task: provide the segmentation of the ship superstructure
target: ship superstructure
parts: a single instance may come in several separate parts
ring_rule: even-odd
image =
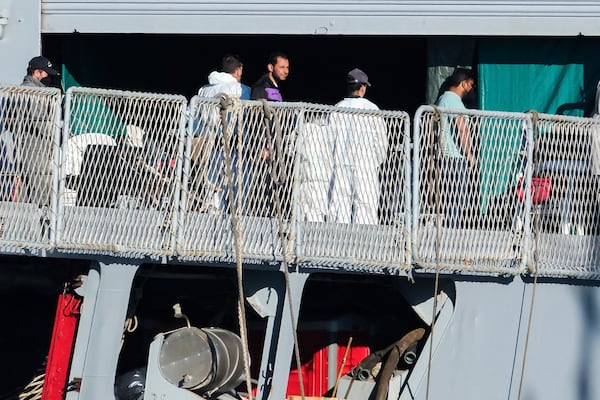
[[[380,375],[395,341],[403,342],[398,358],[411,348],[410,359],[392,364],[386,396],[416,398],[445,389],[439,376],[456,381],[451,392],[462,397],[483,396],[489,389],[458,384],[464,371],[447,369],[450,362],[471,368],[498,363],[489,369],[505,376],[490,383],[513,397],[523,390],[540,390],[535,377],[547,356],[540,327],[573,317],[568,311],[581,307],[559,299],[573,290],[593,299],[598,268],[598,119],[543,114],[464,111],[476,140],[477,167],[467,191],[455,194],[450,183],[441,181],[439,132],[459,111],[423,106],[412,120],[405,112],[344,109],[316,104],[243,101],[227,97],[187,100],[179,96],[85,88],[70,88],[63,101],[59,90],[2,87],[3,222],[3,253],[94,260],[76,292],[83,298],[68,382],[77,386],[65,396],[93,399],[112,395],[117,374],[128,363],[126,321],[137,316],[152,291],[144,287],[148,280],[183,282],[197,279],[197,295],[204,299],[196,318],[206,325],[196,332],[169,322],[155,325],[158,343],[150,347],[144,396],[224,396],[248,376],[248,392],[259,398],[281,398],[287,395],[325,395],[348,370],[348,376],[338,382],[351,398],[366,398],[381,389]],[[340,164],[350,162],[339,147],[370,157],[372,140],[347,141],[349,128],[364,132],[378,131],[388,140],[380,166],[378,224],[339,220],[328,194]],[[213,354],[210,362],[234,357],[235,370],[205,370],[190,363],[179,341],[192,340],[209,347],[216,327],[233,347]],[[448,210],[456,195],[468,206],[457,221]],[[369,356],[380,350],[380,371],[364,368]],[[182,285],[178,317],[191,313],[183,301],[192,294]],[[355,352],[343,371],[340,357],[348,347]],[[174,375],[188,370],[190,384],[178,382]],[[160,354],[162,344],[180,356]],[[302,378],[294,376],[294,363],[300,362]],[[332,365],[318,367],[317,353]],[[547,316],[559,301],[560,316]],[[553,341],[566,334],[553,329]],[[228,281],[220,296],[215,287]],[[313,368],[329,378],[312,376]]]

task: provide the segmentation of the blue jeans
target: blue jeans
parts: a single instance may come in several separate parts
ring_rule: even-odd
[[[221,150],[213,150],[211,157],[211,165],[208,172],[208,180],[215,186],[222,190],[216,194],[216,198],[213,205],[223,212],[229,212],[229,186],[227,174],[228,168],[225,162],[225,153]],[[231,160],[233,191],[234,201],[238,201],[238,162],[241,162],[242,174],[240,185],[241,185],[241,195],[238,206],[238,211],[242,213],[246,206],[247,196],[251,178],[250,177],[249,163],[242,158],[241,160],[237,151],[232,151]]]
[[[464,221],[469,185],[469,177],[470,175],[468,161],[463,158],[443,158],[441,164],[441,184],[442,198],[437,201],[442,201],[442,209],[445,216],[445,226],[451,228],[458,228],[464,225]]]

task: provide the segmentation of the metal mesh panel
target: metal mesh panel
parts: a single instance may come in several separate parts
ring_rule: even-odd
[[[412,155],[408,136],[409,122],[407,113],[345,109],[305,103],[277,103],[193,98],[185,138],[186,101],[183,97],[73,87],[67,94],[64,131],[60,134],[60,90],[0,86],[0,233],[3,252],[21,252],[58,247],[60,251],[146,256],[179,254],[182,258],[234,260],[235,254],[231,215],[239,216],[243,238],[242,257],[248,262],[288,260],[306,265],[376,271],[386,268],[406,268],[413,262],[417,267],[483,274],[519,274],[525,266],[538,267],[540,275],[598,279],[600,264],[600,120],[548,115],[446,110],[422,106],[415,117]],[[460,141],[462,127],[468,128],[472,166]]]
[[[304,124],[299,129],[298,155],[299,165],[297,203],[298,237],[298,260],[335,266],[341,264],[398,268],[406,268],[410,262],[408,247],[407,207],[410,197],[408,152],[409,140],[409,119],[407,113],[343,109],[325,106],[304,111]]]
[[[49,248],[52,242],[51,231],[55,219],[56,177],[54,173],[60,132],[60,108],[61,94],[59,90],[46,88],[0,86],[0,234],[3,247],[15,250]]]
[[[534,178],[538,180],[538,184],[547,196],[533,205],[533,231],[535,236],[536,254],[539,260],[540,274],[547,276],[600,277],[600,271],[600,120],[539,114],[535,116],[537,121],[536,128]]]
[[[407,263],[406,244],[407,236],[403,234],[406,200],[409,195],[405,177],[409,167],[406,156],[408,117],[405,113],[365,112],[349,112],[331,107],[300,103],[280,103],[238,102],[231,108],[214,99],[194,98],[191,105],[189,153],[191,162],[184,172],[184,197],[186,206],[181,239],[182,247],[180,253],[185,257],[231,258],[235,256],[232,237],[230,213],[236,211],[242,223],[243,239],[242,256],[249,259],[280,260],[283,256],[281,246],[285,245],[288,258],[300,262],[339,264],[347,263],[390,266]],[[365,172],[350,183],[349,169]],[[362,169],[347,164],[351,161],[369,165]],[[231,199],[228,183],[230,177],[233,181]],[[363,199],[365,190],[369,194],[367,206]],[[332,196],[332,189],[339,191],[337,199]],[[230,207],[234,199],[235,211]]]
[[[429,268],[437,266],[449,271],[503,273],[518,274],[522,269],[519,260],[528,249],[522,247],[526,242],[528,222],[526,207],[527,195],[520,198],[517,194],[520,178],[526,175],[527,144],[531,141],[530,117],[524,114],[471,111],[455,112],[428,107],[420,107],[415,117],[415,165],[413,209],[414,214],[413,231],[415,262],[422,267]],[[468,132],[473,160],[469,160],[465,145],[460,142],[461,132]]]
[[[65,250],[108,253],[129,253],[143,256],[170,254],[174,252],[175,226],[172,222],[177,216],[179,197],[179,179],[182,161],[186,105],[186,99],[181,96],[163,95],[82,88],[72,88],[67,92],[65,122],[62,150],[61,194],[59,198],[59,213],[61,217],[58,234],[58,247]]]
[[[275,164],[270,161],[275,155],[268,156],[266,150],[271,137],[267,137],[267,132],[271,132],[270,123],[265,120],[261,103],[236,101],[228,106],[218,100],[194,97],[191,103],[188,125],[189,138],[187,152],[191,163],[184,171],[184,196],[185,202],[179,252],[183,257],[233,259],[236,253],[234,247],[231,214],[238,214],[243,237],[242,257],[248,260],[267,260],[280,259],[279,219],[274,208],[274,187],[271,177],[276,171],[271,169]],[[283,203],[289,204],[289,198],[282,199],[285,194],[280,192]],[[233,203],[236,209],[230,208]]]

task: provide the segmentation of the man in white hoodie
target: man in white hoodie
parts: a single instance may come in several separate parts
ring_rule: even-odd
[[[227,213],[229,209],[228,202],[228,183],[225,165],[225,156],[222,139],[222,123],[219,107],[213,104],[205,104],[200,107],[198,128],[194,140],[193,154],[203,153],[199,158],[208,162],[204,163],[197,163],[194,167],[202,177],[203,187],[203,205],[212,213]],[[198,97],[211,98],[221,94],[246,100],[250,99],[250,88],[241,83],[243,64],[239,56],[230,54],[223,57],[220,71],[212,71],[208,77],[208,84],[201,87],[198,93]],[[232,147],[230,155],[233,178],[234,196],[238,209],[243,208],[245,201],[249,176],[247,162],[242,159],[242,196],[238,200],[238,186],[237,171],[238,159],[243,158],[243,152]],[[236,140],[232,140],[230,144],[235,146]],[[229,123],[237,123],[230,119]],[[235,128],[234,135],[238,133]]]
[[[243,71],[243,64],[239,56],[230,54],[223,57],[221,67],[221,71],[214,71],[209,74],[208,79],[208,84],[201,87],[198,93],[199,97],[213,97],[218,94],[221,93],[237,97],[243,100],[250,99],[250,87],[241,83],[241,79]]]

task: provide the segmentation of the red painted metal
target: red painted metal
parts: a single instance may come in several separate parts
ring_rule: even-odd
[[[335,382],[328,382],[328,354],[327,339],[331,333],[321,331],[315,332],[300,332],[301,348],[308,349],[313,349],[310,354],[305,356],[301,368],[302,378],[305,396],[321,396],[334,386]],[[370,348],[363,345],[353,345],[349,351],[347,359],[341,374],[346,374],[356,366],[363,359],[370,354]],[[301,394],[298,372],[297,368],[292,368],[289,377],[286,397]],[[338,349],[336,371],[339,371],[346,348],[345,344],[338,343]],[[340,335],[340,342],[351,335]]]
[[[76,331],[80,313],[81,300],[78,296],[68,293],[59,294],[52,336],[45,374],[44,383],[42,391],[42,400],[63,400],[65,397],[65,391],[75,338]]]

